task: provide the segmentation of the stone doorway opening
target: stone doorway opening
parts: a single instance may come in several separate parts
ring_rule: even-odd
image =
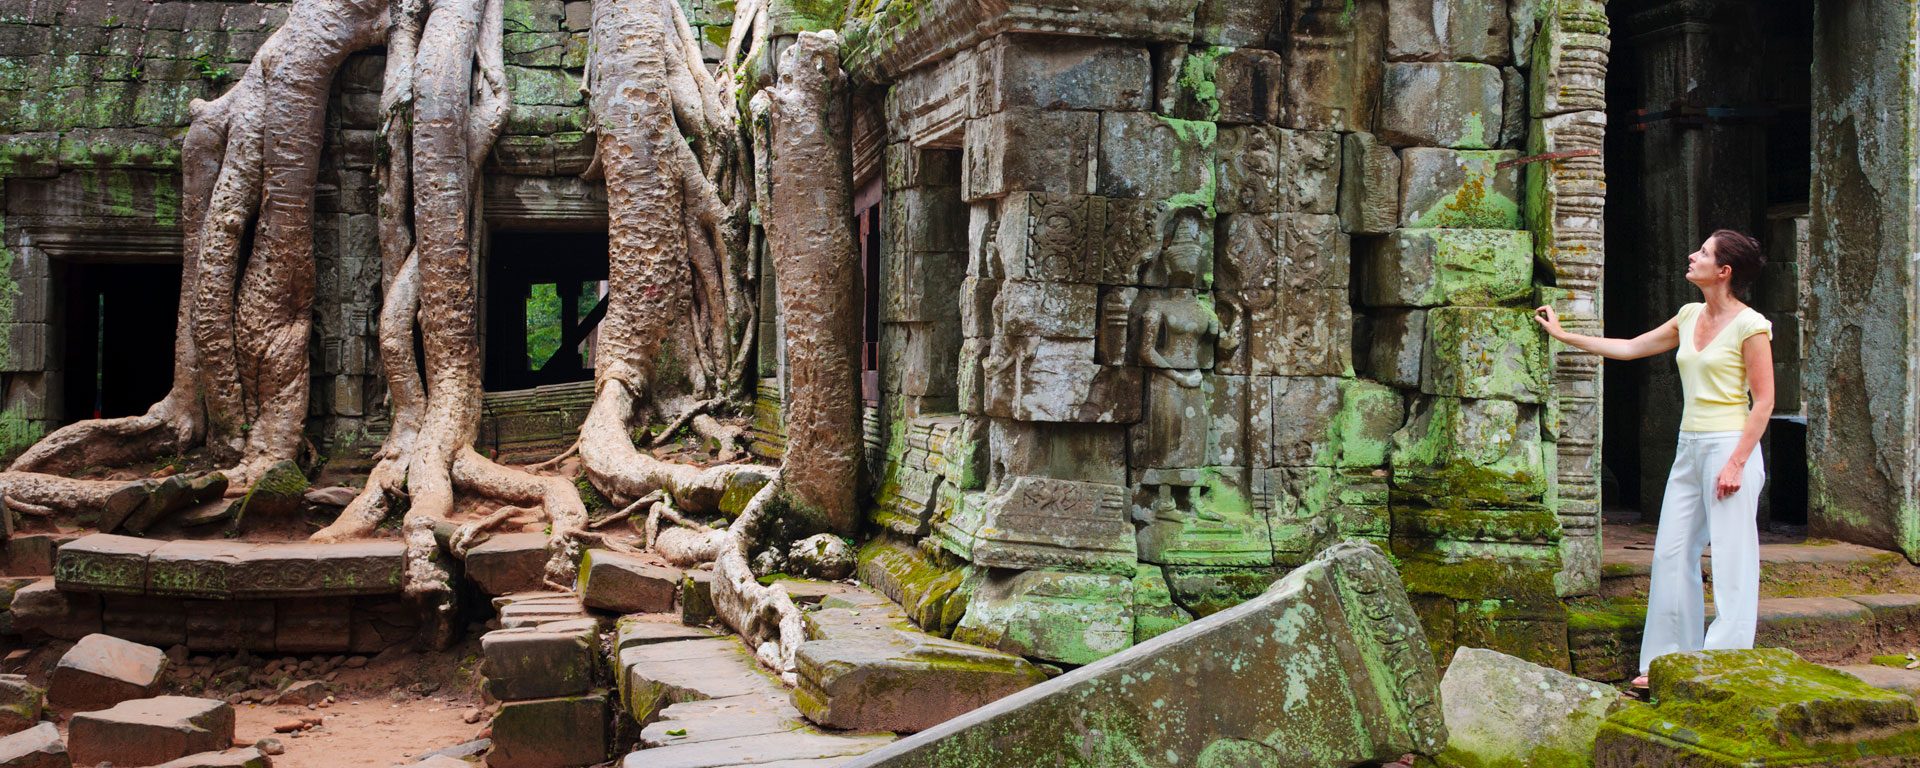
[[[487,258],[483,384],[488,391],[515,390],[547,385],[589,381],[593,378],[593,350],[597,327],[607,308],[608,242],[605,233],[495,232],[490,240]]]
[[[1702,3],[1685,0],[1623,0],[1609,6],[1614,32],[1608,80],[1607,174],[1609,187],[1604,319],[1609,336],[1633,336],[1658,326],[1699,294],[1684,278],[1685,259],[1711,231],[1726,227],[1753,234],[1762,241],[1769,266],[1747,301],[1774,323],[1776,414],[1762,447],[1771,481],[1761,506],[1762,525],[1787,533],[1803,532],[1807,521],[1806,416],[1801,394],[1803,345],[1801,318],[1808,243],[1814,0],[1786,0],[1764,3]],[[1606,363],[1604,378],[1603,500],[1615,520],[1656,521],[1680,417],[1683,397],[1671,354],[1638,361]]]
[[[63,421],[138,415],[167,394],[171,382],[174,350],[181,267],[176,264],[91,262],[69,262],[62,277],[66,287],[63,361],[65,372]]]

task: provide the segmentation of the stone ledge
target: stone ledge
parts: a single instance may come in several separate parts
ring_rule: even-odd
[[[62,546],[56,556],[55,585],[64,592],[161,596],[217,600],[396,594],[400,592],[404,569],[404,543],[397,541],[372,541],[325,544],[298,542],[261,544],[217,541],[162,541],[96,533]]]

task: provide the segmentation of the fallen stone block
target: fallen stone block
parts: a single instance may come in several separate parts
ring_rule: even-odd
[[[481,640],[485,663],[486,693],[494,699],[502,701],[549,698],[587,693],[598,680],[599,637],[597,625],[591,619],[579,619],[529,627],[499,630],[485,634]]]
[[[11,735],[34,727],[39,721],[43,710],[45,691],[29,683],[24,675],[8,674],[0,676],[0,736]]]
[[[1139,764],[1143,755],[1167,765],[1350,765],[1393,760],[1407,753],[1434,754],[1446,741],[1433,660],[1419,622],[1391,564],[1372,543],[1348,542],[1333,546],[1249,602],[1208,617],[852,761],[851,766],[1042,765],[1091,767]]]
[[[48,578],[20,588],[14,595],[9,611],[13,618],[15,630],[23,636],[32,639],[51,637],[63,640],[77,640],[89,634],[101,632],[102,626],[102,604],[98,594],[67,592],[58,589],[54,579]]]
[[[1462,648],[1456,652],[1440,686],[1443,713],[1448,735],[1447,747],[1437,758],[1442,764],[1469,768],[1524,765],[1585,765],[1590,759],[1599,727],[1620,697],[1617,689],[1488,649]]]
[[[0,768],[71,768],[72,762],[56,726],[49,722],[43,722],[31,728],[0,739]]]
[[[506,703],[492,721],[492,746],[486,756],[486,764],[494,768],[581,768],[608,760],[607,719],[607,696],[604,690],[590,695]]]
[[[718,619],[712,596],[713,574],[710,570],[689,570],[682,576],[678,598],[681,609],[681,619],[684,624],[692,626],[705,625],[715,623]]]
[[[673,609],[681,578],[681,570],[649,561],[641,557],[607,550],[589,550],[583,556],[575,589],[588,607],[624,614],[635,613],[665,613]]]
[[[1593,754],[1596,768],[1646,768],[1777,765],[1882,766],[1920,763],[1920,712],[1910,695],[1876,688],[1849,674],[1809,663],[1787,649],[1763,648],[1671,654],[1654,659],[1649,670],[1653,705],[1629,702],[1610,714],[1600,728]]]
[[[163,650],[101,634],[92,634],[83,638],[60,659],[50,677],[48,702],[71,712],[108,708],[125,701],[153,696],[158,690],[167,666],[167,659]]]
[[[164,763],[157,768],[271,768],[271,759],[254,746],[192,755]]]
[[[913,626],[900,607],[882,598],[860,604],[831,599],[805,617],[809,641],[800,645],[796,658],[799,683],[793,694],[795,704],[813,723],[834,729],[912,732],[923,730],[1046,680],[1043,672],[1021,657],[929,635]]]
[[[487,595],[505,595],[517,592],[537,590],[543,588],[545,567],[548,559],[548,536],[541,533],[513,533],[494,536],[468,552],[465,562],[465,575]]]
[[[231,746],[234,732],[234,711],[227,703],[215,700],[175,696],[163,696],[122,702],[109,709],[75,714],[69,728],[69,749],[76,764],[90,766],[105,762],[120,766],[155,766],[190,755],[223,750]]]

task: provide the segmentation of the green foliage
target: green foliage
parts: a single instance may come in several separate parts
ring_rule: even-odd
[[[202,53],[190,59],[196,73],[203,79],[217,85],[232,78],[231,69],[216,61],[210,53]]]

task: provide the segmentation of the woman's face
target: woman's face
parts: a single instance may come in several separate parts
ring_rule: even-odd
[[[1714,255],[1717,245],[1714,239],[1708,237],[1699,248],[1688,256],[1688,268],[1685,274],[1686,279],[1697,286],[1703,287],[1729,280],[1731,275],[1731,268],[1720,265]]]

